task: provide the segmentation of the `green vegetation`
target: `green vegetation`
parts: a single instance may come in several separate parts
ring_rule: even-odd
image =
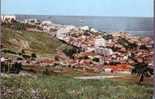
[[[64,76],[53,76],[41,75],[36,77],[28,76],[17,76],[5,77],[1,77],[1,90],[3,94],[3,91],[6,95],[1,94],[3,95],[0,96],[4,99],[34,99],[32,98],[39,99],[151,99],[153,92],[153,87],[151,86],[140,86],[136,84],[132,84],[128,82],[124,81],[117,81],[105,79],[103,80],[80,80],[74,79],[70,77]]]
[[[34,53],[31,54],[31,59],[34,60],[37,58],[37,55]]]
[[[73,54],[77,52],[77,49],[73,47],[67,47],[69,48],[65,48],[63,51],[67,56],[72,57],[73,55]]]
[[[107,40],[112,39],[113,39],[113,36],[111,34],[107,35],[104,34],[106,33],[102,34],[102,37]]]
[[[1,51],[5,53],[18,54],[16,52],[8,49],[2,49]]]
[[[149,76],[153,75],[153,68],[148,67],[148,65],[144,63],[138,63],[136,64],[135,64],[133,69],[132,70],[133,75],[134,74],[138,74],[136,75],[140,76],[139,83],[140,84],[144,81],[144,77],[151,77]]]
[[[43,30],[38,26],[32,25],[19,22],[13,19],[12,19],[10,23],[8,19],[6,19],[4,23],[3,21],[1,25],[4,27],[9,28],[15,30],[26,30],[26,28],[36,28],[40,30]]]
[[[10,28],[16,30],[25,30],[27,26],[28,27],[30,25],[22,23],[15,21],[14,19],[10,21],[12,22],[10,23],[7,19],[6,22],[3,22],[2,25],[4,27]]]
[[[32,52],[33,53],[36,53],[38,55],[50,55],[55,54],[57,48],[58,49],[63,49],[69,46],[65,44],[55,38],[50,38],[48,34],[47,33],[39,32],[33,32],[21,31],[17,31],[15,30],[2,27],[2,43],[5,49],[8,49],[12,51],[13,52],[18,52],[18,53],[22,51],[20,50],[24,49],[24,51],[26,51],[30,52],[30,56]]]
[[[132,49],[137,48],[137,45],[135,43],[131,43],[127,40],[124,38],[120,38],[119,41],[120,44],[124,46],[124,47],[128,49]]]

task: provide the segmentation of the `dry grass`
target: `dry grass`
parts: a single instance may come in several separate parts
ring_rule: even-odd
[[[5,77],[1,77],[1,81],[2,97],[4,99],[53,99],[151,99],[153,92],[153,86],[149,85],[138,85],[134,83],[130,83],[126,81],[120,80],[110,80],[106,79],[102,80],[80,80],[74,79],[71,77],[59,75],[59,76],[38,75],[37,77],[25,76],[15,76]]]

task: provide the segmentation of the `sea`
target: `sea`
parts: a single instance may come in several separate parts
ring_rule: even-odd
[[[52,21],[54,23],[65,25],[85,26],[88,26],[94,28],[99,31],[102,32],[108,32],[106,33],[115,32],[127,32],[131,34],[131,35],[152,36],[153,34],[153,17],[117,17],[93,16],[58,16],[40,15],[15,15],[17,16],[17,20],[23,21],[25,19],[37,19],[42,21],[45,20]]]

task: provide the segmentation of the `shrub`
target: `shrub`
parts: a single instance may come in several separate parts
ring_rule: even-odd
[[[31,56],[32,60],[35,60],[37,57],[38,56],[34,53],[32,53]]]
[[[65,48],[63,51],[67,56],[72,57],[74,53],[78,52],[77,51],[77,49],[75,48]]]
[[[8,49],[5,49],[1,51],[5,53],[17,54],[17,53],[13,51]]]

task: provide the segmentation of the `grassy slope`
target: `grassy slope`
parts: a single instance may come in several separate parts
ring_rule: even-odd
[[[153,87],[149,86],[140,86],[136,84],[132,84],[124,81],[115,81],[106,79],[102,80],[77,80],[70,77],[64,76],[45,76],[41,75],[38,77],[19,76],[13,77],[1,77],[1,85],[3,85],[2,90],[6,89],[5,92],[6,94],[7,92],[7,96],[2,95],[3,99],[30,99],[33,97],[39,97],[36,99],[151,99],[153,92]],[[9,89],[11,94],[8,95],[8,93]]]
[[[18,41],[24,41],[28,42],[29,46],[31,47],[27,49],[27,50],[31,52],[34,52],[41,55],[49,54],[50,55],[55,53],[56,49],[61,49],[65,47],[67,47],[67,45],[54,38],[51,39],[47,33],[31,32],[21,31],[23,32],[18,32],[10,29],[2,28],[2,43],[5,47],[14,51],[20,51],[19,49],[23,46],[21,45],[20,47],[20,43],[18,47],[14,42],[12,42],[9,40],[16,39]]]

